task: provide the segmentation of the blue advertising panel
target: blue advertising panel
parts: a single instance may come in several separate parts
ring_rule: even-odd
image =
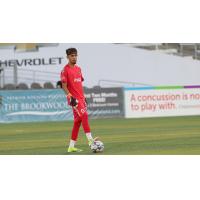
[[[67,104],[66,97],[62,89],[43,89],[39,90],[14,90],[0,91],[0,123],[25,122],[50,121],[56,121],[73,120],[73,113],[71,107]],[[124,107],[123,88],[100,88],[98,89],[92,88],[85,90],[85,97],[87,98],[88,106],[88,113],[90,118],[124,117]]]
[[[73,119],[71,108],[67,105],[66,98],[63,91],[59,89],[52,90],[22,90],[4,91],[0,91],[0,123],[7,122],[5,123],[14,122],[24,122],[45,121],[56,121],[69,120]]]

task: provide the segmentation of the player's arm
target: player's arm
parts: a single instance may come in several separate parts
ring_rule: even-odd
[[[84,80],[84,79],[81,68],[80,67],[81,79],[82,83]]]
[[[64,91],[66,95],[69,105],[74,106],[72,107],[77,106],[78,102],[70,93],[67,86],[67,80],[68,82],[67,77],[67,76],[64,70],[61,72],[61,78],[62,88]]]
[[[71,95],[67,87],[67,83],[62,82],[64,83],[62,83],[62,88],[67,96],[69,95],[70,96]]]
[[[64,70],[61,72],[61,82],[62,88],[65,93],[67,97],[68,100],[68,96],[70,98],[72,96],[69,91],[67,87],[67,77]]]
[[[80,67],[81,79],[82,83],[84,80],[84,79],[81,68]],[[85,97],[85,102],[88,106],[88,102],[86,98]]]
[[[62,83],[62,88],[64,91],[67,97],[67,99],[70,105],[74,107],[78,105],[78,103],[77,99],[72,96],[67,87],[67,83]]]

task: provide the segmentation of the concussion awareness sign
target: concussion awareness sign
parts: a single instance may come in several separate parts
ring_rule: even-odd
[[[128,118],[152,117],[173,116],[200,115],[200,84],[195,86],[172,86],[150,87],[128,88],[124,88],[125,108],[125,117]]]

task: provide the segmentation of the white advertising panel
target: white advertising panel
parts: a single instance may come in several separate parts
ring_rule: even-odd
[[[196,115],[200,115],[200,86],[174,86],[169,87],[155,87],[133,88],[125,88],[124,96],[125,100],[125,117],[128,118],[156,117],[173,116],[181,116]]]

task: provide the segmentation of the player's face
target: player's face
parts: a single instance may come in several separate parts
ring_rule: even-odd
[[[67,57],[69,61],[69,63],[74,64],[76,64],[77,60],[77,54],[73,53],[75,54],[71,54],[67,56]]]

